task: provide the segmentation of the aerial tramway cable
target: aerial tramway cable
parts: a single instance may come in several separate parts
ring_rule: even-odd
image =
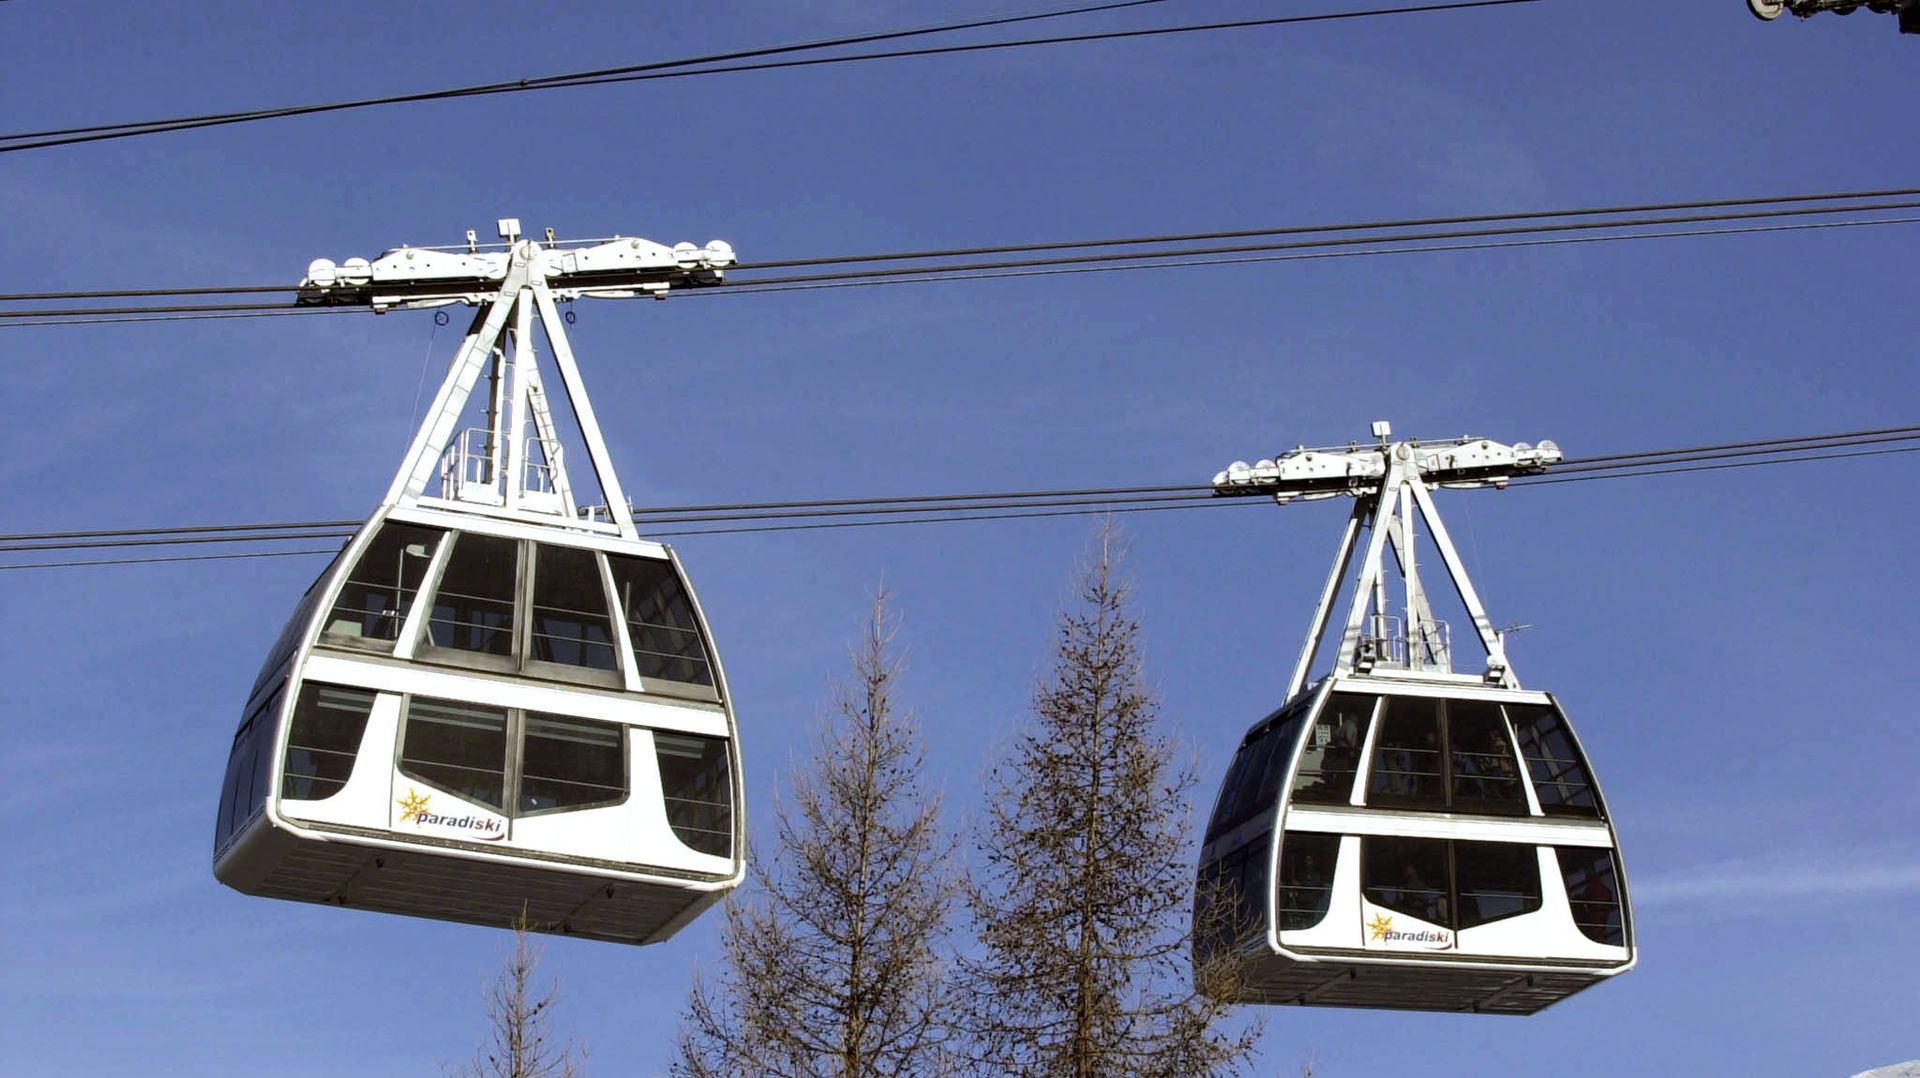
[[[787,45],[431,91],[334,102],[55,129],[0,135],[0,153],[127,138],[145,135],[407,103],[700,76],[822,66],[877,60],[914,58],[1024,48],[1247,29],[1400,15],[1433,13],[1534,4],[1542,0],[1456,0],[1452,2],[1138,29],[805,58],[736,63],[732,61],[1004,25],[1142,6],[1164,0],[1127,1]]]
[[[1920,207],[1920,200],[1857,206],[1817,205],[1871,199],[1915,199],[1920,187],[1889,188],[1755,197],[1693,200],[1328,223],[1182,233],[1031,242],[743,262],[734,268],[736,285],[704,294],[718,294],[808,278],[742,279],[737,275],[765,270],[963,258],[1003,254],[1026,254],[1122,247],[1164,247],[1222,240],[1434,228],[1475,224],[1509,224],[1556,219],[1669,215],[1687,211],[1750,209],[1735,215],[1680,216],[1579,223],[1588,227],[1649,227]],[[0,294],[0,303],[295,293],[297,284],[249,285],[54,291]],[[256,309],[236,304],[205,306],[156,306],[64,311],[0,311],[0,317],[21,318],[104,313],[168,313]],[[1333,245],[1337,242],[1404,242],[1555,230],[1562,226],[1545,225],[1511,232],[1460,233],[1424,231],[1406,235],[1376,235],[1360,241],[1308,241],[1301,246]],[[915,268],[898,272],[956,272],[962,268],[1045,265],[1021,261],[958,267]],[[1122,257],[1161,258],[1204,254],[1206,250],[1177,251],[1148,251]],[[350,310],[354,308],[285,306],[284,310],[307,312]],[[1856,224],[1910,223],[1905,219],[1893,221],[1867,220]]]
[[[1251,500],[1215,499],[1205,485],[1173,484],[771,502],[745,502],[634,509],[634,517],[650,537],[671,538],[695,535],[748,534],[1199,509],[1258,504]],[[1653,476],[1920,452],[1920,425],[1629,452],[1568,459],[1546,474],[1513,478],[1513,488]],[[225,542],[240,544],[337,539],[353,521],[314,521],[0,534],[0,555]],[[209,554],[0,564],[0,569],[57,568],[221,559],[232,555]],[[335,553],[337,548],[307,548],[260,553],[252,556],[291,556]],[[708,526],[653,529],[659,523]]]

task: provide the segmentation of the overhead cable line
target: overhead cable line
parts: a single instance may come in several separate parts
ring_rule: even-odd
[[[1875,199],[1920,198],[1920,186],[1845,191],[1579,207],[1476,214],[1395,218],[1366,221],[1035,242],[738,262],[732,272],[898,261],[913,261],[1126,246],[1159,246],[1233,239],[1432,228],[1446,226],[1543,221],[1561,218],[1621,217],[1747,207],[1784,207]],[[298,284],[252,285],[0,293],[0,303],[297,292]],[[1810,213],[1860,212],[1864,207],[1828,207],[1804,211]],[[1659,223],[1692,220],[1661,217]]]
[[[1126,2],[851,37],[456,88],[334,102],[0,135],[0,153],[126,138],[152,134],[405,103],[714,75],[1048,46],[1281,26],[1400,15],[1433,13],[1534,4],[1542,0],[1474,0],[1150,28],[791,59],[733,63],[729,61],[996,26],[1138,6],[1162,0],[1133,0]]]
[[[1885,226],[1920,223],[1920,216],[1869,217],[1759,225],[1735,225],[1731,222],[1920,208],[1920,200],[1809,208],[1805,207],[1494,228],[1400,233],[1386,236],[1341,237],[1256,244],[933,265],[759,278],[736,276],[728,286],[689,292],[708,296],[1086,273],[1098,273],[1464,251]],[[251,303],[121,305],[108,307],[0,309],[0,328],[35,326],[335,313],[364,315],[369,309],[356,306],[303,306]],[[1673,229],[1672,225],[1708,222],[1720,227]],[[1472,239],[1486,242],[1433,242]],[[1635,229],[1605,233],[1606,229]]]
[[[318,103],[43,130],[0,135],[0,152],[230,124],[398,104],[554,88],[583,80],[685,67],[979,29],[1156,4],[1166,0],[1122,0],[1111,2],[959,22],[712,54],[406,94]]]
[[[735,533],[760,533],[968,521],[984,521],[1163,511],[1265,503],[1254,499],[1219,499],[1203,484],[1176,484],[771,502],[746,502],[635,509],[635,516],[652,538]],[[1570,458],[1542,476],[1514,478],[1515,487],[1698,472],[1920,452],[1920,425]],[[0,555],[121,546],[159,546],[192,543],[265,543],[347,538],[357,521],[315,521],[33,533],[0,535]],[[144,556],[120,559],[0,564],[0,569],[61,567],[213,559],[229,554]],[[268,552],[259,556],[334,553],[339,547]],[[656,529],[661,523],[706,526]]]

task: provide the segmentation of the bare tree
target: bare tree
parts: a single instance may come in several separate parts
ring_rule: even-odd
[[[809,768],[790,777],[790,799],[773,810],[778,846],[770,860],[754,859],[752,893],[734,897],[726,907],[723,960],[711,984],[696,978],[671,1071],[682,1078],[721,1076],[914,1076],[946,1073],[951,1004],[948,972],[938,952],[957,894],[949,862],[955,845],[939,825],[939,802],[922,791],[923,750],[915,722],[894,700],[900,664],[891,651],[895,628],[881,591],[852,654],[852,676],[836,686],[832,710],[822,719]]]
[[[1186,833],[1191,770],[1174,764],[1171,741],[1158,728],[1156,701],[1142,674],[1140,623],[1129,610],[1129,589],[1119,575],[1117,537],[1108,525],[1058,624],[1053,672],[1035,691],[1033,720],[989,778],[987,815],[973,842],[983,867],[968,897],[980,939],[980,952],[965,963],[972,997],[967,1021],[973,1065],[984,1073],[1054,1076],[1203,1075],[1235,1072],[1252,1056],[1253,1031],[1222,1029],[1227,1008],[1209,970],[1190,976],[1188,917],[1192,880]]]
[[[514,944],[501,971],[486,989],[486,1013],[490,1034],[473,1060],[450,1071],[459,1078],[576,1078],[584,1065],[585,1050],[571,1039],[557,1041],[552,1030],[552,1011],[559,997],[557,985],[549,982],[544,989],[535,987],[535,976],[543,948],[531,940],[524,914],[514,924]]]

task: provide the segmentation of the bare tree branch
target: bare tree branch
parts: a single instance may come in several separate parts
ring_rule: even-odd
[[[487,988],[485,1009],[489,1028],[488,1038],[472,1060],[448,1071],[459,1078],[577,1078],[585,1062],[585,1049],[572,1039],[556,1040],[552,1028],[552,1012],[559,996],[557,984],[550,983],[543,989],[535,988],[535,977],[543,947],[532,941],[524,912],[514,923],[514,943],[501,971]]]

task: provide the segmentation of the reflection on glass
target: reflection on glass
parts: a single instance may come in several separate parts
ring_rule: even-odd
[[[404,774],[488,806],[504,811],[507,712],[503,709],[415,697],[410,704],[399,767]]]
[[[654,740],[669,824],[683,843],[700,852],[720,856],[730,856],[732,851],[730,762],[725,739],[655,731]]]
[[[616,724],[531,713],[527,715],[523,743],[519,811],[526,813],[617,802],[627,796],[626,757],[622,727]]]
[[[302,800],[316,800],[328,797],[343,789],[351,774],[374,700],[375,693],[315,683],[303,685],[291,719],[281,797]]]
[[[443,532],[439,529],[395,522],[385,523],[355,565],[327,619],[324,637],[334,643],[352,642],[390,652]]]
[[[514,631],[519,541],[464,532],[456,537],[455,544],[434,599],[429,627],[429,641],[439,647],[504,656],[515,655]]]
[[[1555,707],[1546,705],[1508,705],[1506,709],[1518,739],[1520,752],[1525,761],[1543,812],[1548,815],[1601,817],[1602,809],[1584,761],[1564,719]]]
[[[542,544],[537,552],[532,611],[532,658],[541,661],[605,670],[617,669],[607,598],[594,551]]]
[[[608,555],[619,604],[628,624],[637,668],[642,677],[713,687],[713,676],[691,600],[670,562],[663,560]]]

